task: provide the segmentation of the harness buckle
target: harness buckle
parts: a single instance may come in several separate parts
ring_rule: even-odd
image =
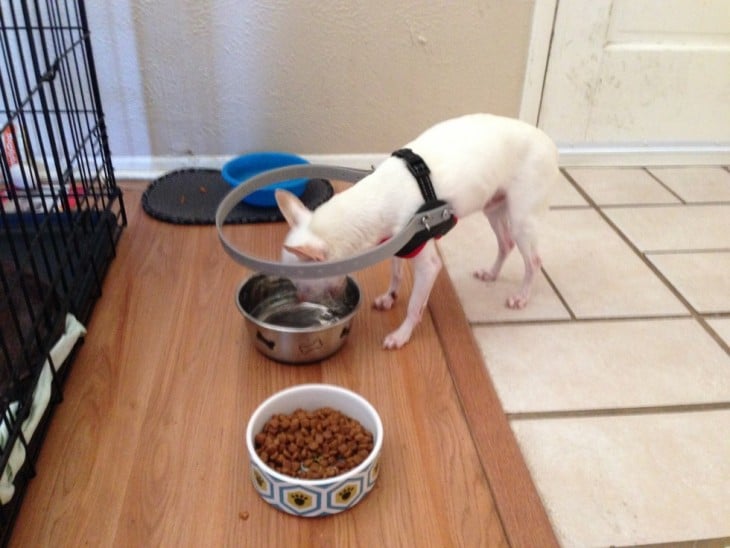
[[[449,210],[447,202],[440,200],[431,200],[422,205],[415,214],[426,213],[420,220],[424,227],[424,229],[416,233],[407,244],[400,249],[395,255],[402,258],[410,258],[416,255],[428,241],[433,238],[438,239],[450,231],[456,225],[458,218]],[[440,214],[436,211],[442,207]]]

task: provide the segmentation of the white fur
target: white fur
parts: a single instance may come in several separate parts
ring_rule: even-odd
[[[542,264],[537,249],[537,215],[545,208],[549,189],[558,177],[557,149],[549,137],[534,127],[517,120],[486,114],[472,114],[438,123],[405,145],[423,158],[431,172],[431,178],[437,197],[448,202],[457,217],[461,218],[480,210],[486,215],[497,236],[500,251],[491,268],[479,270],[474,275],[483,280],[495,280],[508,253],[516,243],[524,261],[525,272],[520,291],[507,300],[507,306],[520,309],[527,304],[534,276]],[[372,247],[401,230],[424,201],[416,182],[401,159],[389,157],[371,174],[311,212],[289,192],[277,191],[277,203],[292,228],[285,241],[283,260],[337,260]],[[434,282],[442,265],[432,240],[413,260],[414,282],[405,320],[398,329],[384,339],[384,348],[399,348],[407,343],[420,320]],[[389,289],[374,301],[375,308],[384,310],[392,308],[402,278],[403,259],[394,258]],[[343,287],[343,279],[330,279],[304,285],[297,281],[304,298],[314,299],[325,291],[333,292]]]

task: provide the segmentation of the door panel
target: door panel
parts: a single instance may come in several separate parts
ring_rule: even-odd
[[[722,0],[560,0],[538,124],[561,143],[580,144],[633,143],[730,143],[730,2]]]

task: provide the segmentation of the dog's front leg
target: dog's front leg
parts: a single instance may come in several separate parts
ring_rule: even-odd
[[[386,336],[383,345],[385,349],[395,349],[400,348],[408,342],[415,327],[420,321],[434,283],[442,265],[441,260],[432,239],[416,257],[412,259],[414,280],[411,296],[409,300],[406,318],[398,329]]]
[[[397,298],[398,293],[403,277],[404,259],[398,257],[394,257],[391,261],[391,275],[389,285],[387,292],[377,297],[372,305],[378,310],[390,310]]]

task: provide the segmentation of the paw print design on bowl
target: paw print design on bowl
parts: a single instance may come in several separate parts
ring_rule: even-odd
[[[274,500],[270,501],[274,506],[283,511],[292,514],[301,516],[322,515],[324,507],[323,503],[324,499],[321,492],[316,488],[291,485],[284,483],[278,483],[276,489],[278,492]]]
[[[265,476],[259,469],[252,465],[251,470],[251,479],[254,486],[261,496],[265,498],[271,498],[273,495],[273,487],[271,483],[267,480]]]
[[[359,490],[358,485],[348,484],[341,489],[335,493],[335,500],[341,504],[346,504],[351,501],[355,499]]]
[[[298,508],[302,510],[306,510],[311,508],[313,504],[313,497],[305,492],[303,491],[289,491],[286,496],[286,500],[289,505]]]
[[[342,488],[335,493],[335,501],[339,504],[346,505],[356,498],[359,491],[359,486],[356,484],[347,484]]]

